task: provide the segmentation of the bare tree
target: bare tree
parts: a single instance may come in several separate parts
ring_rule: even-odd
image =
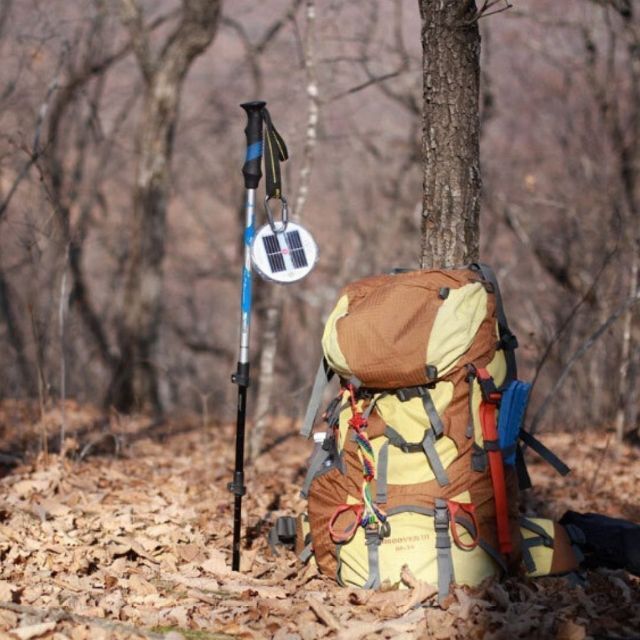
[[[143,113],[136,140],[138,158],[132,206],[131,236],[118,329],[119,354],[108,393],[108,401],[121,411],[128,411],[147,404],[157,411],[161,409],[157,375],[153,360],[162,306],[163,261],[165,250],[166,217],[170,187],[170,168],[182,86],[191,64],[212,42],[220,18],[221,0],[183,0],[178,23],[156,55],[152,51],[150,37],[140,5],[134,0],[121,0],[122,18],[130,33],[144,84]]]

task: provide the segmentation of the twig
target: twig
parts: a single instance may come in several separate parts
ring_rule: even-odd
[[[66,246],[60,289],[59,312],[59,330],[60,352],[60,390],[61,412],[60,443],[60,452],[64,456],[64,445],[66,434],[66,333],[65,329],[66,314],[68,309],[67,286],[67,270],[70,246]]]
[[[371,77],[366,81],[328,98],[325,102],[331,103],[353,94],[361,91],[373,85],[380,83],[398,76],[410,70],[411,69],[398,69],[398,70],[387,73],[380,76]]]
[[[53,95],[59,86],[59,80],[60,68],[53,79],[50,83],[43,101],[38,111],[38,115],[36,120],[35,131],[31,149],[29,153],[29,158],[20,171],[14,180],[7,194],[4,199],[0,204],[0,221],[5,213],[14,195],[22,181],[28,174],[31,168],[38,159],[42,151],[40,145],[40,140],[43,126],[49,107]]]
[[[507,0],[484,0],[484,2],[480,9],[478,9],[473,17],[469,20],[461,22],[458,26],[469,26],[480,20],[482,18],[488,17],[508,10],[514,6]],[[490,10],[495,6],[501,2],[504,2],[504,6],[493,11]]]
[[[609,446],[611,438],[611,431],[607,435],[604,448],[603,449],[588,490],[589,495],[592,495],[595,487],[597,478],[600,470],[605,459]]]
[[[142,629],[137,628],[130,625],[101,618],[75,614],[60,608],[44,609],[39,609],[34,607],[7,602],[0,601],[0,609],[10,610],[16,613],[30,616],[38,620],[44,621],[49,620],[57,622],[72,622],[100,627],[109,631],[116,631],[124,633],[133,634],[154,640],[162,640],[166,635]]]
[[[83,461],[88,456],[92,449],[102,442],[105,442],[111,438],[113,442],[114,451],[113,453],[114,457],[118,457],[121,450],[121,440],[119,436],[110,432],[106,432],[94,438],[84,446],[82,450],[78,456],[78,460]]]

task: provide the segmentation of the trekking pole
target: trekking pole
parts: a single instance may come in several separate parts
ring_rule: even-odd
[[[263,137],[263,124],[262,111],[267,103],[260,101],[241,104],[246,113],[248,120],[245,130],[247,145],[245,161],[242,169],[246,194],[245,206],[244,257],[241,296],[241,326],[239,355],[236,372],[232,376],[232,382],[238,385],[235,466],[233,481],[228,484],[228,488],[234,495],[234,518],[232,560],[232,569],[238,571],[240,567],[240,555],[242,498],[246,491],[244,483],[244,450],[247,391],[250,381],[249,340],[252,296],[251,263],[251,247],[255,230],[255,214],[256,192],[262,175],[261,164]]]

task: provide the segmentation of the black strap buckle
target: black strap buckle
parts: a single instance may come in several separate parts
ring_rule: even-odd
[[[493,404],[499,404],[502,396],[501,393],[495,384],[493,378],[484,378],[478,377],[477,380],[481,390],[483,400],[488,403]]]

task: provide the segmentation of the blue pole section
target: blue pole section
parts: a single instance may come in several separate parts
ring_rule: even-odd
[[[245,213],[246,215],[244,237],[244,261],[242,279],[241,314],[241,335],[240,344],[239,363],[244,364],[249,364],[249,349],[250,327],[252,298],[251,248],[255,233],[255,213],[256,189],[248,189],[246,193]]]

